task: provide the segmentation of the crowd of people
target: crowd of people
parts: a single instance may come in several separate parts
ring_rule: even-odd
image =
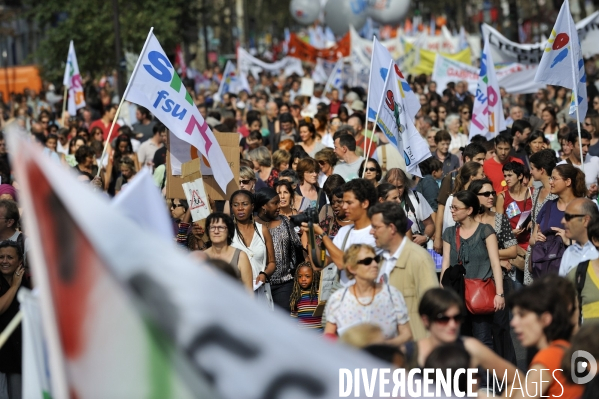
[[[185,198],[166,198],[168,129],[145,108],[127,105],[114,128],[107,154],[102,155],[119,100],[108,80],[86,87],[87,106],[71,117],[60,114],[61,102],[49,103],[44,93],[24,92],[0,101],[1,126],[15,123],[26,129],[48,157],[73,171],[80,181],[106,196],[118,195],[142,168],[150,168],[173,219],[173,241],[238,280],[241,287],[268,307],[296,319],[298,327],[310,329],[406,368],[434,367],[449,364],[449,357],[465,360],[466,366],[515,374],[518,367],[545,381],[535,397],[564,391],[563,398],[589,397],[597,378],[585,388],[574,383],[569,371],[571,351],[582,349],[599,356],[599,347],[590,339],[599,329],[593,322],[599,318],[599,217],[597,198],[599,179],[599,92],[589,78],[589,110],[580,129],[568,115],[568,91],[553,85],[527,96],[501,92],[508,129],[489,141],[482,136],[468,137],[473,100],[465,82],[451,83],[437,94],[435,82],[425,75],[408,78],[421,105],[414,124],[430,147],[431,157],[420,164],[421,177],[408,173],[403,156],[365,116],[365,88],[324,91],[323,85],[315,85],[312,97],[299,94],[299,77],[262,73],[259,80],[248,76],[251,92],[227,93],[215,101],[220,69],[211,69],[203,75],[202,86],[187,80],[188,91],[212,130],[239,136],[239,189],[228,198],[210,202],[213,213],[203,221],[192,221],[191,210]],[[0,136],[0,260],[0,331],[18,311],[17,288],[31,285],[27,266],[28,242],[19,222],[18,183],[11,174],[10,151]],[[21,342],[18,330],[0,350],[0,398],[20,398]],[[489,392],[495,387],[479,373],[480,388]],[[517,358],[517,349],[526,348],[526,359]]]

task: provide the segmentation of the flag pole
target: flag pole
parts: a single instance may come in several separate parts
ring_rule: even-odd
[[[1,349],[11,335],[16,329],[18,327],[22,320],[23,316],[22,312],[19,310],[15,316],[12,319],[5,329],[4,329],[0,335],[0,347]]]
[[[582,149],[580,121],[578,96],[578,86],[577,84],[578,80],[576,77],[577,63],[574,59],[574,43],[571,43],[572,49],[570,52],[570,56],[572,67],[572,77],[573,81],[572,96],[574,101],[576,113],[577,123],[578,140],[580,152],[581,162],[581,169],[584,174],[584,162]],[[572,33],[572,27],[570,23],[572,19],[569,6],[569,1],[565,0],[565,4],[567,7],[567,12],[570,13],[569,18],[566,18],[568,25],[568,31]]]
[[[64,90],[63,105],[62,109],[61,120],[63,127],[63,128],[65,127],[64,114],[66,110],[66,107],[68,95],[68,87],[67,85],[63,85],[65,86]]]
[[[112,122],[102,154],[100,160],[103,160],[108,148],[112,134],[114,126],[117,120],[121,109],[130,88],[128,83],[118,106],[115,116]],[[144,54],[150,38],[153,32],[153,27],[151,27],[139,57],[129,80],[130,83],[133,79],[137,71]],[[99,177],[102,168],[98,168],[98,171],[96,177]]]
[[[363,133],[365,137],[365,145],[368,140],[367,131],[369,119],[369,105],[370,89],[372,78],[372,72],[373,74],[372,68],[375,49],[376,40],[376,36],[373,36],[373,44],[372,48],[370,70],[369,81],[367,97],[366,109],[366,113],[365,124]],[[372,139],[371,139],[367,150],[364,146],[365,152],[365,160],[369,159],[369,155],[372,144]],[[376,118],[374,122],[375,124],[373,130],[373,134],[376,127],[378,116],[378,109],[375,115]],[[364,169],[361,178],[364,178],[365,172],[365,167]]]

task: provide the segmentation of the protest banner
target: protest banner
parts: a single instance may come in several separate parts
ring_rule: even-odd
[[[350,52],[350,34],[348,33],[334,45],[328,48],[320,49],[313,46],[299,39],[296,34],[291,33],[288,45],[288,56],[296,58],[302,61],[313,63],[315,64],[318,58],[334,62],[343,57],[349,56]]]
[[[209,216],[211,212],[208,198],[206,194],[200,168],[201,158],[196,158],[182,165],[182,178],[184,182],[182,186],[184,192],[188,203],[192,219],[195,222],[205,219]]]
[[[330,92],[334,89],[337,89],[339,93],[339,98],[343,98],[343,74],[344,60],[340,58],[335,65],[333,70],[330,74],[326,82],[324,93]]]
[[[63,79],[63,84],[65,88],[65,97],[63,100],[63,115],[65,110],[65,105],[69,115],[75,116],[78,109],[85,107],[86,103],[84,97],[82,82],[74,47],[73,41],[70,41],[68,56]]]
[[[416,74],[423,74],[432,75],[434,68],[434,64],[437,52],[430,51],[420,48],[416,56],[415,61],[408,71],[405,73]],[[471,61],[471,53],[469,47],[454,54],[440,52],[438,53],[449,59],[454,60],[469,65]],[[413,45],[406,42],[404,47],[407,54],[414,49]]]
[[[48,344],[53,394],[57,397],[98,398],[240,398],[251,399],[295,396],[331,398],[339,395],[339,368],[379,368],[385,365],[356,350],[315,337],[312,332],[299,329],[284,313],[274,312],[250,298],[242,285],[205,264],[195,261],[169,241],[165,241],[141,228],[114,209],[59,165],[54,163],[30,142],[11,140],[9,144],[17,166],[15,172],[21,186],[21,198],[28,217],[25,222],[32,240],[33,270],[40,293],[42,320]]]
[[[479,69],[475,67],[456,61],[447,58],[437,53],[434,69],[432,76],[432,80],[436,82],[438,94],[442,95],[442,92],[449,82],[467,81],[469,92],[475,93],[478,83],[478,79]],[[499,86],[505,89],[508,93],[517,94],[536,93],[539,88],[543,88],[546,86],[533,81],[538,66],[519,64],[510,64],[504,67],[500,67],[496,65],[495,72]]]
[[[257,79],[259,79],[259,72],[266,71],[275,74],[279,74],[283,69],[285,77],[295,73],[301,76],[305,75],[302,67],[301,60],[297,58],[287,56],[280,60],[272,63],[265,62],[253,56],[244,49],[240,47],[237,50],[238,70],[246,75],[250,73]]]
[[[212,168],[205,157],[201,156],[196,149],[185,142],[179,139],[170,131],[167,140],[167,160],[166,164],[167,170],[167,178],[166,182],[167,198],[186,199],[182,186],[184,182],[182,176],[182,165],[185,163],[197,158],[201,158],[200,168],[200,172],[203,178],[204,186],[207,194],[213,200],[228,200],[233,192],[239,189],[239,170],[240,166],[239,157],[239,134],[214,132],[217,144],[223,152],[227,161],[227,168],[233,172],[233,178],[226,187],[226,191],[222,190],[215,180]]]
[[[475,67],[450,59],[439,54],[437,54],[435,60],[433,71],[431,79],[437,83],[437,91],[439,95],[442,95],[443,90],[446,88],[448,83],[451,82],[466,81],[468,84],[468,89],[471,93],[475,93],[478,81],[479,69]]]
[[[218,98],[222,99],[222,96],[226,93],[230,93],[237,94],[241,91],[245,90],[248,93],[252,93],[247,80],[243,74],[237,72],[235,65],[231,61],[227,61],[221,82],[219,88],[217,92]]]

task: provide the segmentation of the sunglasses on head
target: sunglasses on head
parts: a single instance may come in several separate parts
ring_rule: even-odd
[[[464,319],[464,315],[460,314],[453,316],[447,316],[443,314],[439,314],[433,319],[433,323],[434,322],[444,325],[448,324],[450,320],[454,320],[457,323],[462,323]]]
[[[488,197],[492,196],[496,196],[496,191],[485,191],[487,192],[483,192],[476,194],[479,196],[483,196],[488,198]]]
[[[248,179],[243,179],[245,180],[240,180],[240,184],[245,185],[247,185],[252,181]]]
[[[363,265],[368,266],[374,261],[378,264],[381,258],[380,255],[377,255],[373,257],[368,257],[361,260],[358,260],[356,263],[360,265]]]
[[[376,168],[374,167],[368,167],[363,169],[365,170],[363,171],[370,172],[376,172]]]
[[[581,217],[581,218],[587,216],[587,215],[578,214],[574,214],[564,213],[564,217],[565,221],[569,222],[570,221],[574,218]]]

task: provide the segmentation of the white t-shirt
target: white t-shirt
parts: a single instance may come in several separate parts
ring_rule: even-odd
[[[410,190],[408,193],[408,196],[414,208],[414,213],[410,210],[407,204],[404,205],[404,210],[407,216],[413,223],[411,228],[413,234],[424,234],[424,231],[420,231],[417,220],[421,222],[431,216],[433,212],[433,210],[427,200],[423,197],[421,193]],[[418,195],[418,199],[417,201],[416,195]]]
[[[359,230],[355,229],[353,224],[351,225],[347,225],[340,228],[337,234],[333,239],[333,244],[338,248],[344,252],[353,244],[364,244],[372,246],[377,254],[379,254],[383,251],[376,247],[375,239],[370,233],[372,228],[371,225]],[[341,273],[340,280],[341,285],[346,286],[351,285],[356,281],[348,279],[344,269]],[[343,244],[346,236],[348,237],[344,247]]]
[[[352,163],[347,163],[343,162],[336,165],[334,169],[334,174],[339,174],[347,182],[356,178],[359,178],[358,173],[361,164],[365,157],[360,157]]]

